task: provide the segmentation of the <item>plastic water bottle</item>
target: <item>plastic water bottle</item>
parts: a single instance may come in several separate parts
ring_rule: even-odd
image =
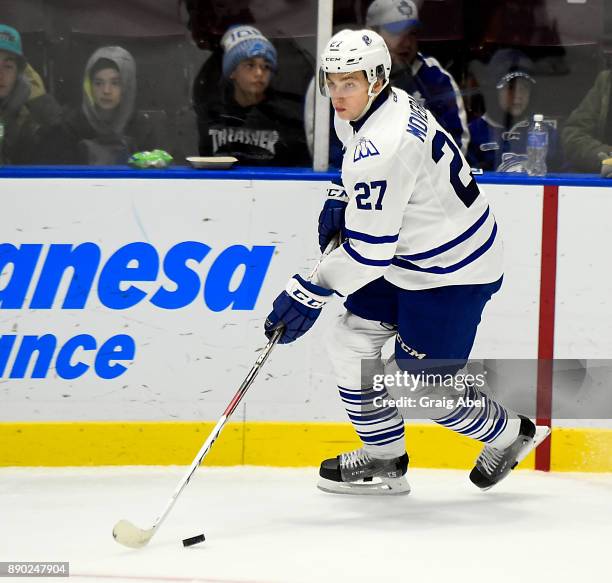
[[[529,175],[534,176],[544,176],[547,172],[547,167],[546,162],[548,150],[548,134],[547,129],[543,122],[543,114],[534,114],[533,121],[529,129],[527,139],[527,170]]]

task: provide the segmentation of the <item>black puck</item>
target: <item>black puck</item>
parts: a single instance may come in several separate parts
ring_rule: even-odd
[[[193,537],[187,538],[182,541],[184,547],[188,547],[205,541],[205,537],[204,534],[200,534]]]

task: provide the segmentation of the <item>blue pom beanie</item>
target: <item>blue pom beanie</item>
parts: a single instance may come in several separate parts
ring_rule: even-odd
[[[277,53],[275,48],[265,36],[257,29],[251,26],[241,25],[229,28],[223,36],[221,42],[224,52],[222,68],[224,77],[229,78],[232,73],[239,63],[243,60],[256,57],[260,57],[269,62],[273,70],[276,70],[277,64]]]

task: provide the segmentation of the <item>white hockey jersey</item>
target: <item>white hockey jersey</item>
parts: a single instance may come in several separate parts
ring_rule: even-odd
[[[502,276],[502,243],[492,211],[484,194],[471,175],[469,166],[451,136],[442,128],[433,115],[405,92],[394,88],[390,96],[355,130],[351,124],[335,117],[336,131],[345,147],[342,169],[342,181],[349,199],[345,217],[346,241],[323,260],[312,281],[346,296],[381,276],[400,288],[413,290],[452,285],[490,283]]]

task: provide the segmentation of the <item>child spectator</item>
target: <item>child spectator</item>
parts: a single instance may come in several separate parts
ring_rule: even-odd
[[[45,92],[44,84],[39,76],[27,62],[23,54],[20,34],[12,27],[0,24],[0,164],[10,164],[21,165],[41,162],[39,146],[42,128],[55,122],[60,114],[60,108],[52,97]]]
[[[134,152],[157,148],[164,146],[159,129],[146,116],[134,111],[137,84],[135,63],[131,53],[120,47],[112,46],[99,48],[92,54],[85,68],[81,108],[65,112],[61,123],[49,131],[46,137],[45,157],[48,163],[61,164],[109,165],[125,164]]]
[[[294,166],[310,164],[304,133],[301,101],[294,96],[275,90],[269,86],[277,67],[277,52],[270,42],[257,28],[242,25],[229,28],[220,41],[223,49],[222,68],[222,79],[219,86],[208,88],[201,102],[196,105],[200,142],[200,154],[205,156],[218,155],[231,155],[248,165],[281,166]]]
[[[567,169],[576,172],[600,172],[602,159],[612,157],[612,71],[608,69],[601,72],[598,76],[594,85],[575,110],[570,115],[562,133],[562,137]]]
[[[491,171],[524,171],[524,164],[526,160],[527,134],[532,117],[530,106],[532,90],[536,83],[532,75],[533,65],[525,54],[515,49],[500,49],[493,56],[481,77],[481,87],[485,100],[486,113],[475,119],[469,125],[471,140],[467,159],[473,167]],[[556,120],[545,119],[549,132],[549,152],[547,161],[549,170],[558,166],[558,154],[556,130]]]

